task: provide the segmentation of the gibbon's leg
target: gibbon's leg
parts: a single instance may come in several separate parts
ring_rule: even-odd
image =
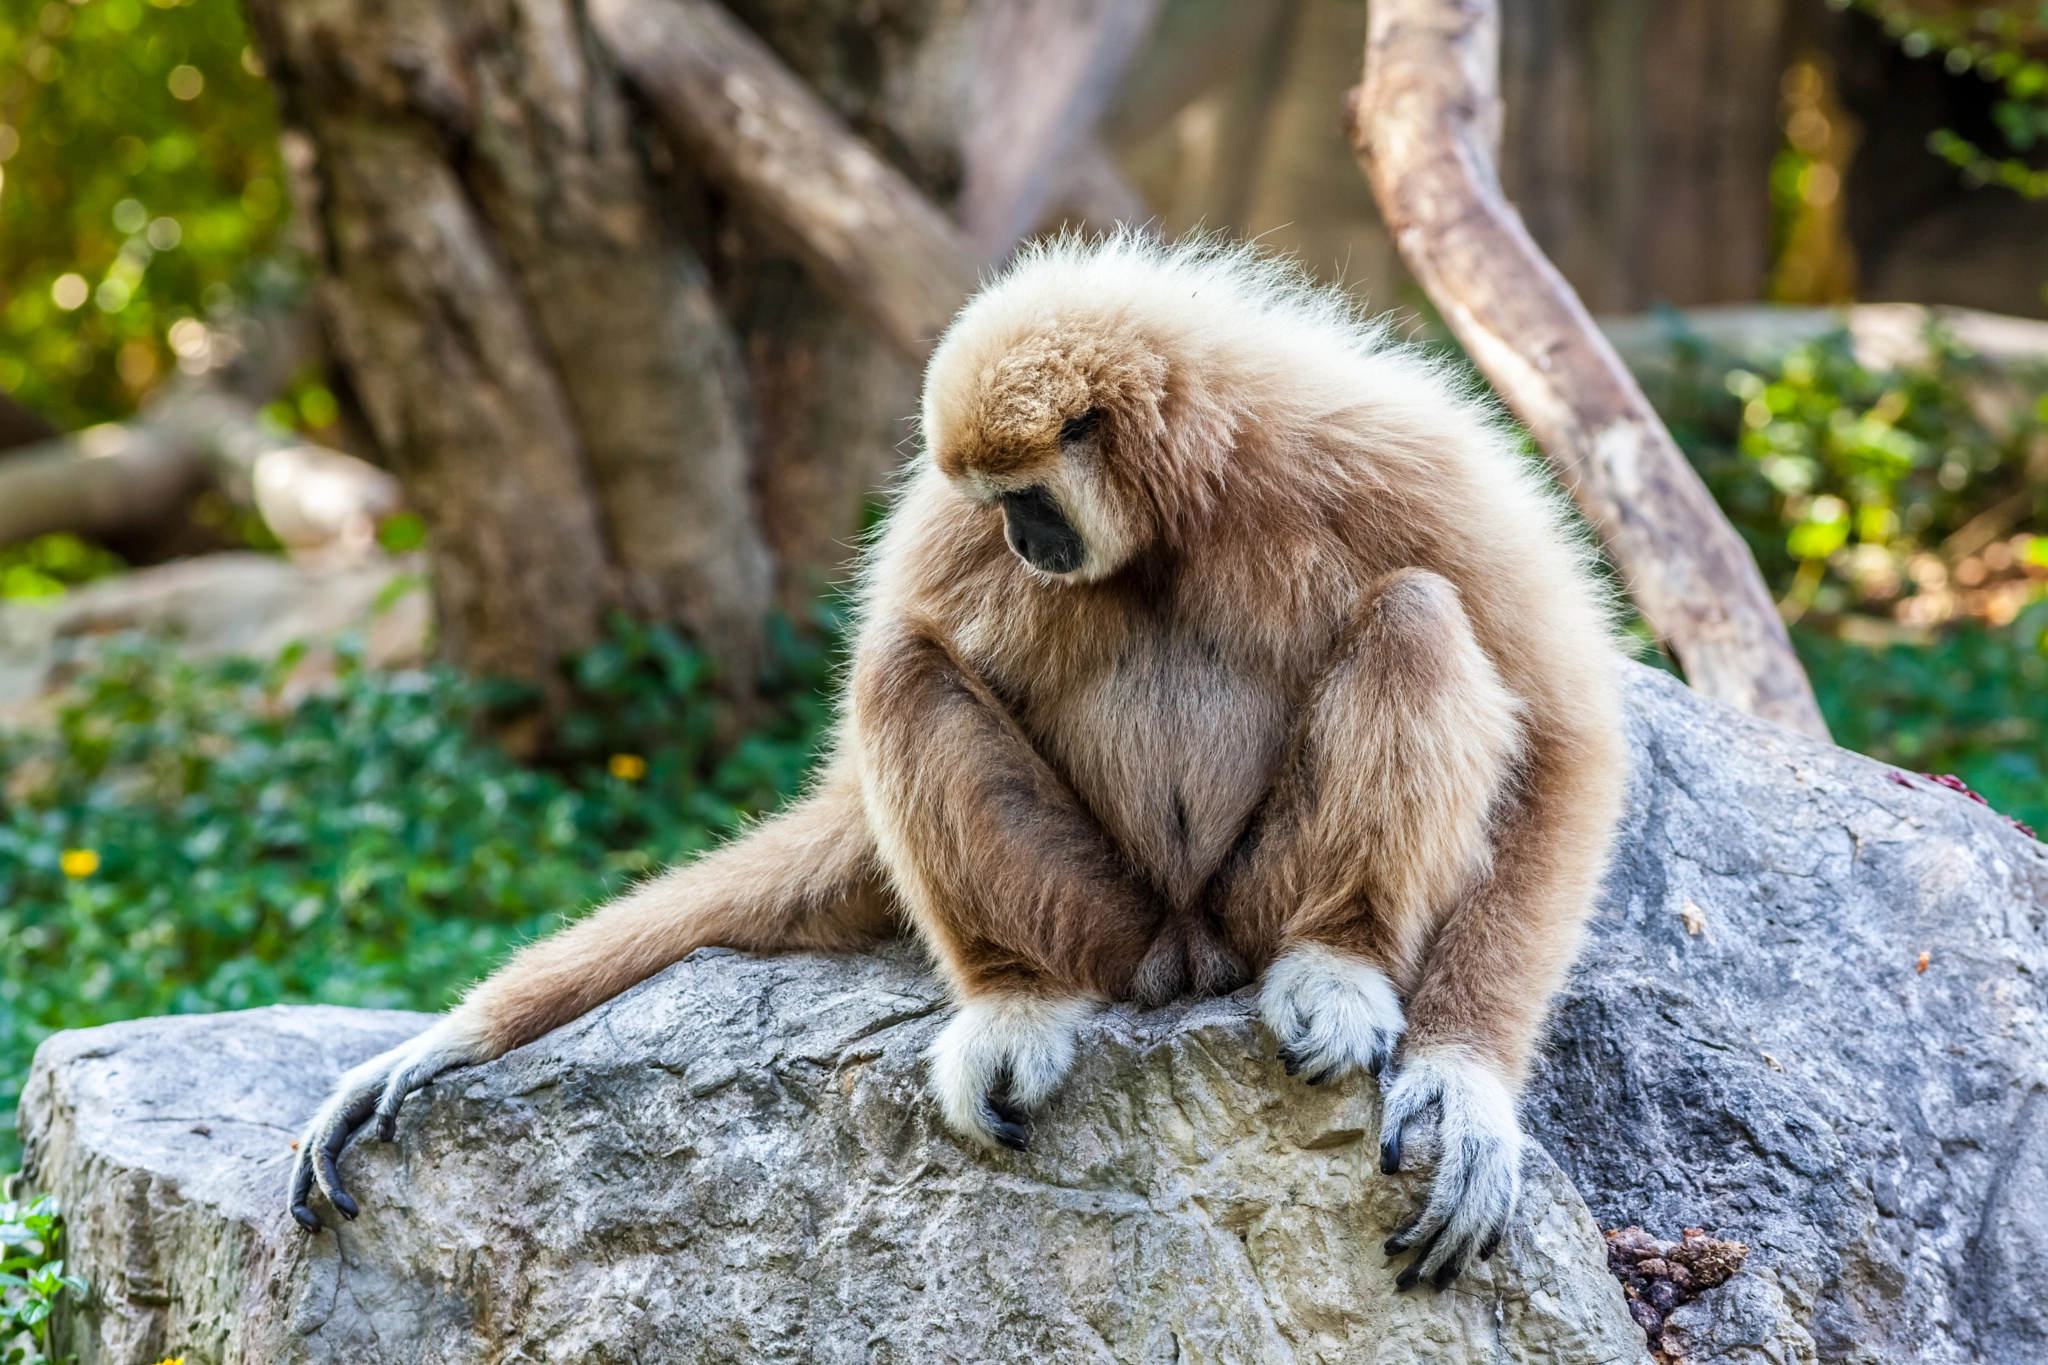
[[[954,1130],[983,1142],[1021,1149],[1028,1143],[1027,1114],[1053,1091],[1072,1063],[1075,1029],[1099,1002],[1126,994],[1162,909],[1057,773],[1037,753],[998,697],[930,631],[914,623],[890,623],[863,645],[855,664],[850,697],[871,827],[904,907],[948,978],[959,1009],[929,1052],[932,1080],[943,1115]]]
[[[1472,1252],[1488,1254],[1515,1201],[1521,1144],[1508,1074],[1418,1018],[1413,999],[1405,1020],[1394,983],[1413,984],[1424,952],[1442,953],[1431,932],[1464,900],[1489,859],[1489,825],[1523,753],[1519,706],[1474,638],[1454,587],[1439,575],[1410,568],[1377,583],[1306,706],[1289,759],[1220,888],[1222,915],[1253,961],[1270,955],[1259,1006],[1288,1071],[1314,1084],[1358,1068],[1379,1075],[1392,1060],[1404,1029],[1410,1033],[1400,1073],[1388,1088],[1382,1128],[1397,1169],[1400,1126],[1429,1102],[1439,1105],[1441,1149],[1428,1210],[1402,1237],[1435,1239],[1427,1254],[1400,1277],[1404,1289],[1424,1272],[1446,1285]]]
[[[835,763],[808,798],[695,862],[643,883],[575,924],[519,950],[506,965],[471,989],[459,1006],[420,1036],[345,1073],[296,1148],[289,1197],[290,1213],[311,1232],[322,1225],[306,1201],[315,1182],[344,1217],[355,1218],[359,1208],[341,1184],[336,1162],[351,1135],[375,1115],[381,1139],[391,1140],[402,1099],[448,1068],[490,1060],[581,1015],[702,946],[721,946],[753,951],[834,950],[860,946],[892,933],[897,926],[866,828],[857,781],[844,763]]]

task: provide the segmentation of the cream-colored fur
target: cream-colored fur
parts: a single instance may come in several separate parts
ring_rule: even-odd
[[[1442,1279],[1484,1248],[1511,1210],[1519,1144],[1512,1099],[1602,873],[1622,781],[1607,605],[1556,498],[1486,404],[1466,395],[1439,364],[1358,319],[1345,301],[1251,251],[1123,238],[1036,247],[968,305],[939,344],[926,377],[922,452],[909,469],[863,574],[855,654],[831,764],[809,797],[728,847],[646,885],[517,958],[470,994],[451,1025],[492,1056],[583,1012],[699,946],[846,949],[905,925],[924,942],[962,1007],[931,1055],[943,1115],[969,1136],[1013,1143],[1068,1067],[1074,1027],[1094,1002],[1226,991],[1266,972],[1262,1009],[1295,1069],[1314,1079],[1388,1064],[1389,1140],[1426,1108],[1447,1136],[1415,1270]],[[361,1101],[336,1101],[308,1135],[306,1149],[338,1148]],[[420,1084],[417,1064],[392,1062],[382,1092]],[[303,1150],[295,1213],[319,1172]]]

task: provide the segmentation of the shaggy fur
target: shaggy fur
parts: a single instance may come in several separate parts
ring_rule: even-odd
[[[1021,1144],[1025,1117],[1067,1070],[1077,1024],[1097,1002],[1225,991],[1265,973],[1263,1011],[1292,1069],[1314,1080],[1395,1060],[1382,1157],[1398,1166],[1402,1123],[1431,1107],[1440,1115],[1436,1193],[1409,1239],[1426,1247],[1408,1273],[1442,1281],[1496,1240],[1512,1206],[1520,1144],[1512,1099],[1600,878],[1622,788],[1612,643],[1604,601],[1558,506],[1482,404],[1283,264],[1212,245],[1165,247],[1129,236],[1033,249],[962,311],[933,355],[922,414],[925,442],[866,566],[855,656],[832,761],[808,798],[721,851],[651,882],[517,957],[474,990],[431,1041],[353,1072],[303,1144],[293,1212],[317,1227],[305,1199],[314,1180],[347,1213],[330,1161],[375,1094],[385,1114],[437,1064],[493,1057],[576,1016],[702,945],[770,950],[854,948],[907,924],[925,943],[963,1009],[933,1048],[933,1083],[948,1122],[980,1140]]]

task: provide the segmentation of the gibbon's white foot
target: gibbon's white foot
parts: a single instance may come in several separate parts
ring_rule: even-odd
[[[1404,1127],[1434,1104],[1437,1108],[1437,1156],[1428,1200],[1420,1214],[1384,1244],[1389,1257],[1415,1246],[1419,1253],[1397,1278],[1397,1287],[1405,1290],[1427,1276],[1438,1290],[1448,1286],[1473,1259],[1488,1260],[1499,1246],[1517,1199],[1523,1143],[1512,1092],[1494,1070],[1461,1048],[1422,1051],[1405,1059],[1398,1074],[1382,1083],[1381,1170],[1389,1175],[1400,1171]]]
[[[1029,1143],[1028,1113],[1049,1098],[1072,1065],[1077,1028],[1095,1008],[1093,1002],[1071,998],[1000,996],[968,1000],[927,1050],[932,1086],[946,1122],[957,1132],[985,1144],[1024,1150]]]
[[[1281,954],[1267,969],[1260,996],[1260,1016],[1278,1041],[1278,1055],[1288,1073],[1313,1085],[1334,1079],[1357,1067],[1378,1076],[1390,1059],[1405,1025],[1403,1011],[1390,981],[1377,967],[1355,957],[1315,944],[1300,944]]]
[[[380,1140],[389,1141],[394,1137],[397,1110],[405,1097],[448,1068],[489,1059],[490,1053],[475,1032],[455,1017],[446,1017],[416,1037],[347,1071],[310,1122],[298,1145],[292,1169],[289,1205],[293,1217],[309,1231],[317,1232],[323,1224],[306,1202],[315,1183],[335,1209],[348,1219],[356,1218],[358,1207],[341,1183],[336,1163],[349,1138],[375,1114]]]

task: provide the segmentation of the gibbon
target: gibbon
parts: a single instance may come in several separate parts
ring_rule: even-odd
[[[923,941],[958,1006],[927,1056],[938,1112],[960,1135],[1017,1149],[1073,1061],[1077,1029],[1102,1004],[1229,992],[1259,978],[1258,1011],[1288,1072],[1316,1084],[1362,1069],[1380,1078],[1382,1170],[1399,1170],[1407,1125],[1434,1108],[1438,1149],[1427,1203],[1387,1250],[1420,1249],[1398,1280],[1443,1285],[1498,1245],[1515,1204],[1523,1143],[1515,1101],[1544,1017],[1600,883],[1624,783],[1610,606],[1558,501],[1486,402],[1288,264],[1210,242],[1171,246],[1126,235],[1035,246],[963,308],[929,361],[918,454],[863,568],[853,660],[829,755],[805,798],[719,850],[649,881],[514,957],[423,1035],[346,1073],[298,1146],[288,1204],[312,1231],[311,1186],[353,1219],[335,1159],[372,1116],[388,1142],[401,1101],[445,1069],[500,1057],[706,945],[761,952],[854,949],[907,928]]]

